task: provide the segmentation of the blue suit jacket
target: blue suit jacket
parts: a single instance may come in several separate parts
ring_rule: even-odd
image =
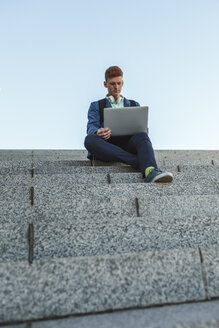
[[[88,136],[90,134],[95,134],[99,128],[103,127],[103,122],[102,124],[100,123],[99,106],[98,101],[94,101],[96,102],[92,102],[88,111],[88,117],[87,132]],[[126,98],[124,98],[124,107],[130,107],[130,101]],[[107,98],[106,100],[106,108],[108,108],[112,107],[111,104]],[[140,106],[138,102],[136,102],[136,106]]]

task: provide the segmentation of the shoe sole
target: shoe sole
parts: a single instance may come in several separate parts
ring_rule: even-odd
[[[157,175],[159,176],[154,177],[154,178],[151,182],[161,183],[165,183],[172,182],[173,178],[173,175],[170,173],[165,173],[167,172]]]

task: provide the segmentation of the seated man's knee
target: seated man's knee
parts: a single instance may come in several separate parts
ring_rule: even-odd
[[[143,140],[148,139],[148,136],[146,132],[138,132],[140,133],[136,133],[133,137],[139,140]]]
[[[92,135],[87,135],[85,138],[84,144],[86,149],[89,150],[89,149],[95,141],[96,140],[99,138],[96,134],[90,134]]]
[[[84,144],[86,148],[90,146],[89,145],[92,143],[93,137],[94,135],[87,135],[85,138]]]
[[[147,137],[148,136],[146,132],[140,132],[136,134],[140,136],[142,137],[146,137],[145,136]]]

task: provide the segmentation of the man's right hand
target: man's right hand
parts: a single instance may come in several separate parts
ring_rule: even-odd
[[[105,140],[109,139],[111,135],[111,130],[108,128],[101,128],[99,129],[98,129],[96,134],[101,137]]]

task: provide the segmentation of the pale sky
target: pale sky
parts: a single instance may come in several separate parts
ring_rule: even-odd
[[[91,101],[97,100],[106,96],[106,90],[103,85],[105,70],[112,65],[119,65],[124,73],[124,86],[122,94],[129,99],[133,99],[149,107],[149,135],[155,149],[219,149],[219,0],[80,0],[0,0],[0,149],[82,149],[86,134],[87,112]]]

